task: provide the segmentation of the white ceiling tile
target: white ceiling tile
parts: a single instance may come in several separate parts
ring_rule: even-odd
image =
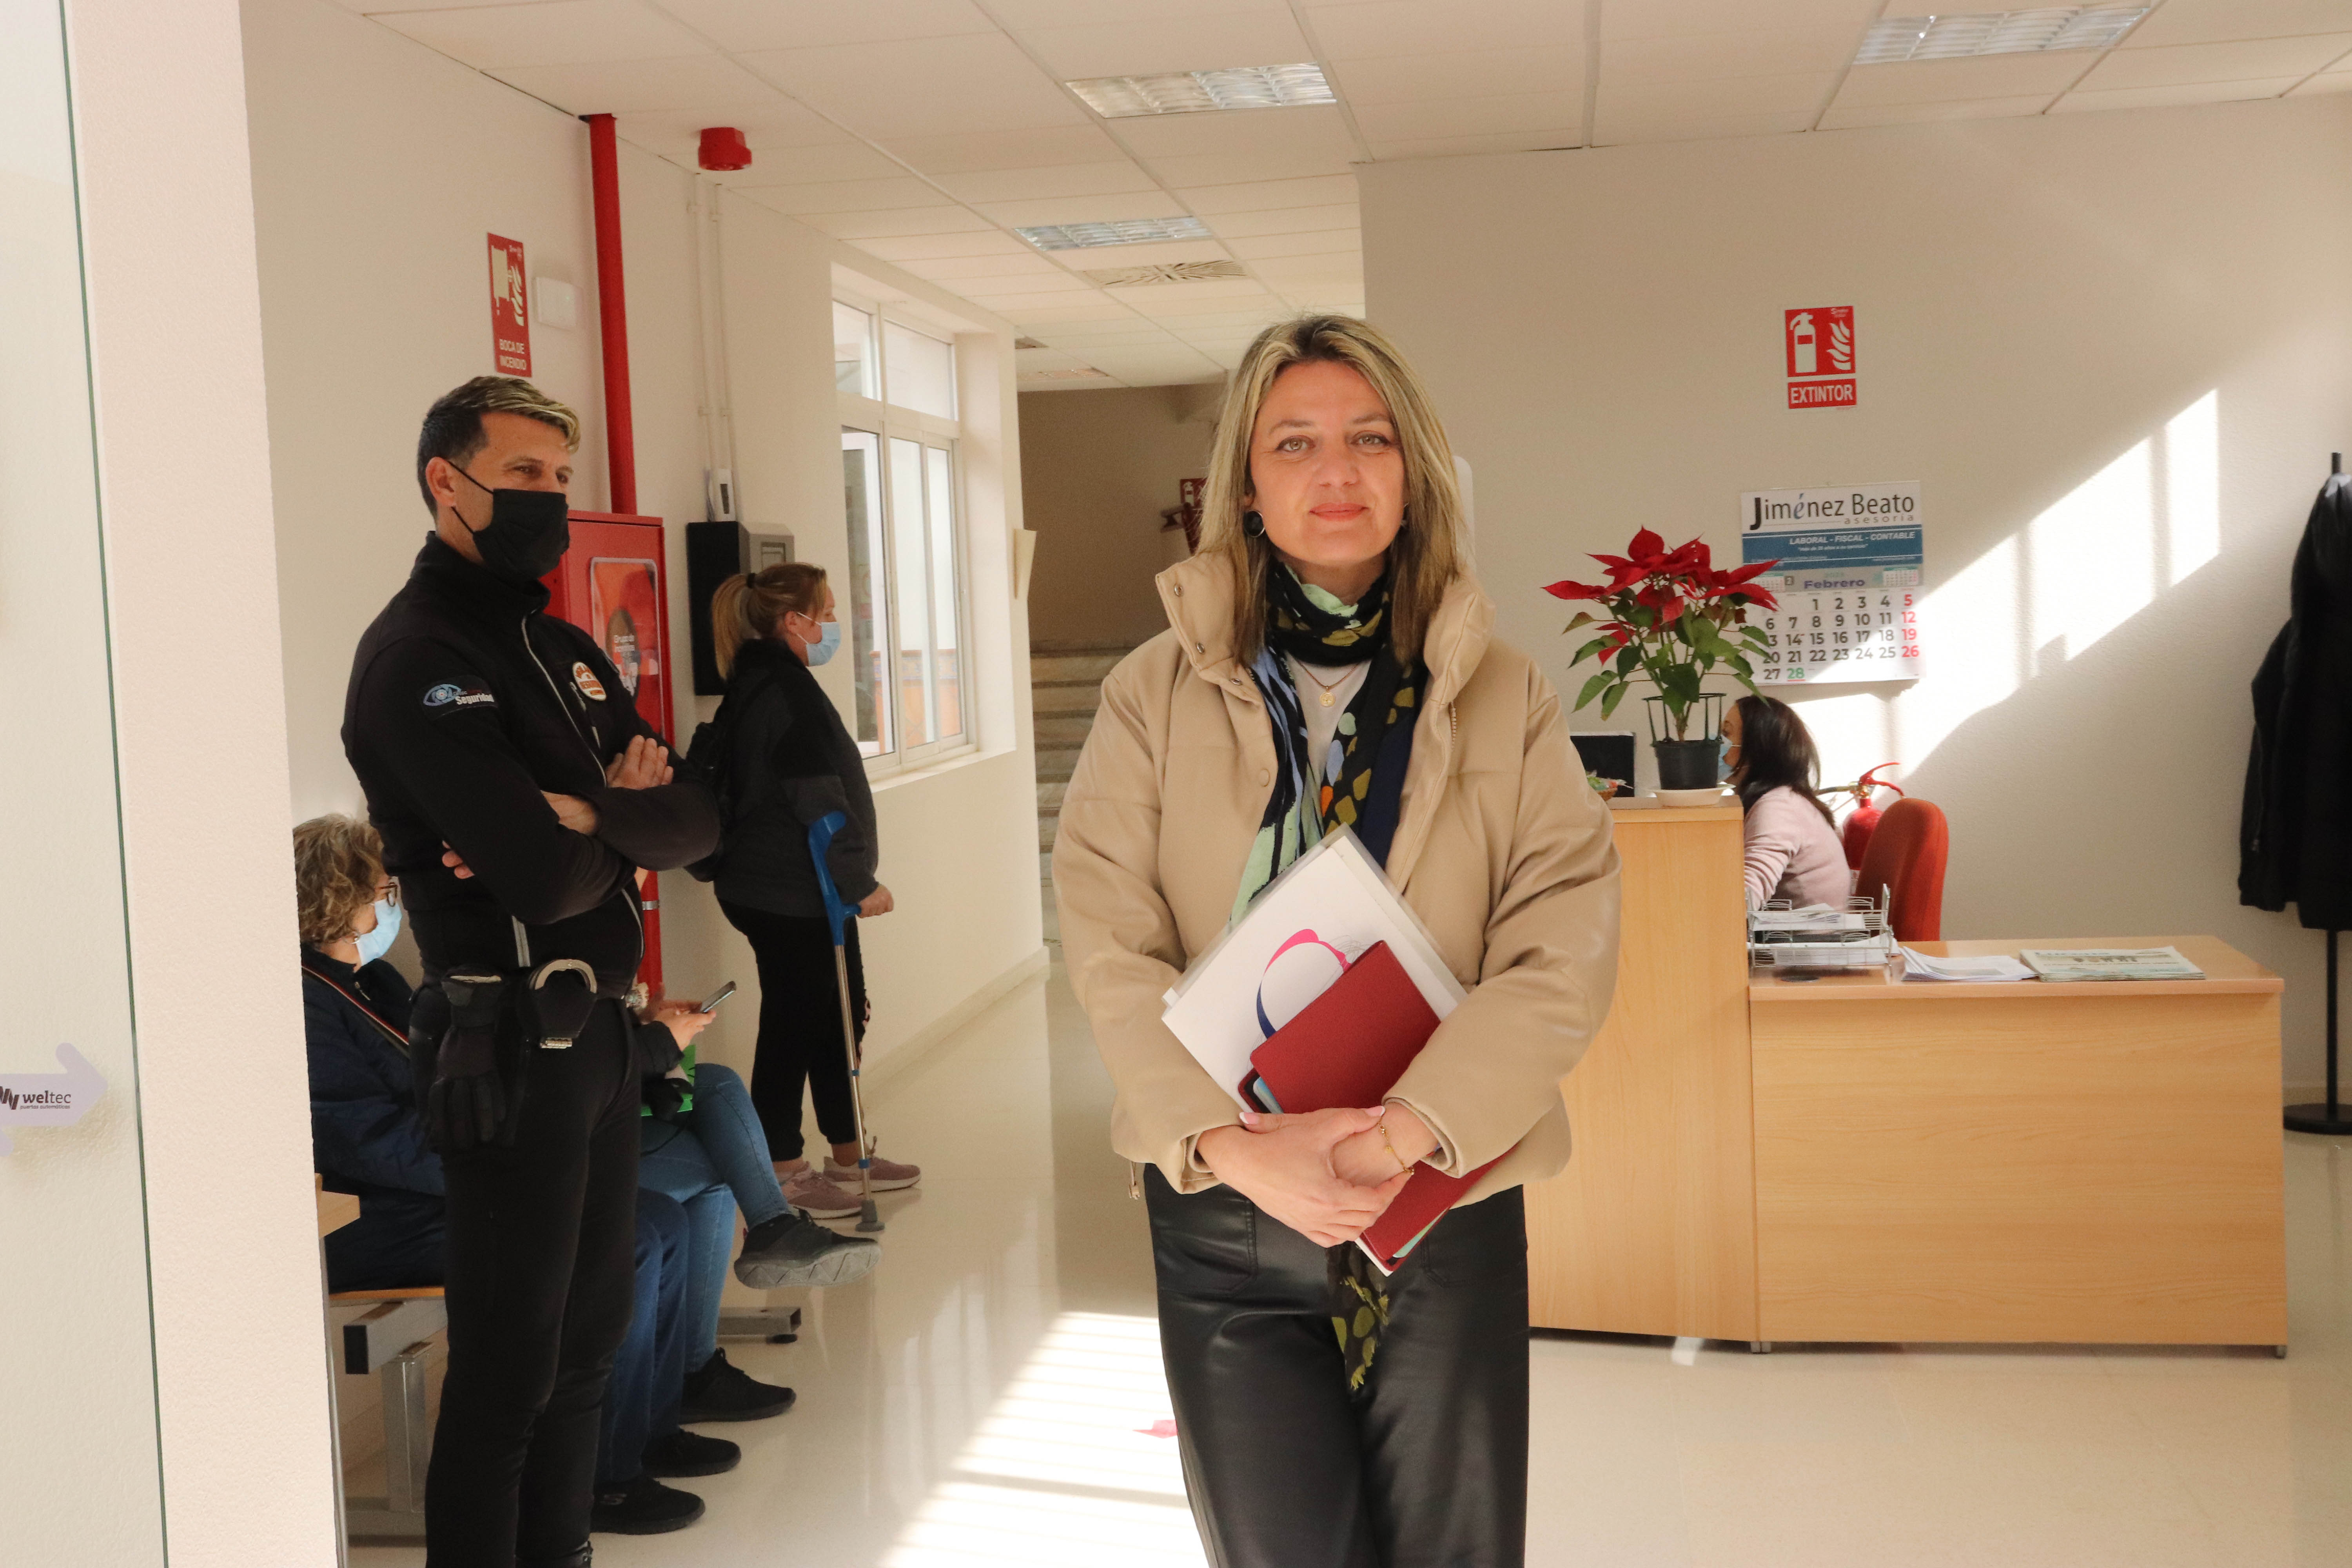
[[[1308,256],[1262,258],[1252,263],[1254,271],[1271,287],[1282,287],[1296,279],[1346,279],[1360,285],[1363,275],[1360,252],[1339,256]]]
[[[1238,238],[1228,243],[1234,256],[1244,259],[1344,252],[1361,252],[1361,236],[1360,228],[1345,228],[1297,234]]]
[[[1368,106],[1357,111],[1358,122],[1367,139],[1385,141],[1418,137],[1445,137],[1507,132],[1579,123],[1582,118],[1583,94],[1580,89],[1573,92],[1532,93],[1452,100],[1447,101]]]
[[[1079,124],[1002,132],[888,137],[883,142],[891,153],[920,170],[932,175],[1097,163],[1122,158],[1121,149],[1095,124]]]
[[[628,61],[682,57],[712,51],[698,36],[631,0],[541,0],[538,3],[380,14],[373,20],[429,47],[478,68]]]
[[[716,174],[710,176],[733,186],[754,187],[769,184],[802,184],[864,179],[894,179],[905,175],[903,168],[870,147],[846,138],[846,132],[835,132],[845,139],[825,145],[762,147],[754,142],[752,165],[742,171]],[[689,163],[696,145],[695,132],[688,132],[685,140]],[[621,129],[627,135],[632,121],[623,121]]]
[[[1825,73],[1696,81],[1622,83],[1610,80],[1604,72],[1597,97],[1597,123],[1626,118],[1682,117],[1717,119],[1817,111],[1836,79]]]
[[[940,194],[923,181],[902,175],[895,178],[737,187],[755,191],[761,205],[790,216],[875,212],[939,206]]]
[[[1161,155],[1296,151],[1351,151],[1354,144],[1337,105],[1134,117],[1116,121],[1117,135],[1146,162]]]
[[[1107,301],[1100,303],[1029,307],[1017,311],[1001,312],[1014,321],[1024,323],[1048,323],[1113,320],[1135,320],[1134,313],[1119,303]],[[1093,299],[1100,296],[1075,296],[1080,299]]]
[[[1083,288],[1076,294],[1066,290],[1043,290],[1025,293],[992,293],[969,289],[961,290],[965,297],[987,309],[1010,317],[1031,307],[1050,307],[1076,303],[1082,299],[1090,299],[1097,291]]]
[[[1001,34],[751,52],[740,58],[787,91],[878,142],[895,137],[1028,129],[1086,122],[1086,112]]]
[[[1231,258],[1228,249],[1214,239],[1150,242],[1129,245],[1081,247],[1050,253],[1059,265],[1076,268],[1157,265]]]
[[[1332,68],[1343,97],[1359,110],[1370,105],[1571,89],[1581,92],[1586,54],[1580,45],[1533,47],[1336,62]]]
[[[898,263],[906,270],[931,280],[961,284],[976,279],[1008,280],[1063,275],[1063,269],[1043,256],[1033,254],[934,258],[910,258]]]
[[[1838,71],[1851,62],[1860,38],[1853,28],[1838,26],[1619,39],[1603,45],[1602,80],[1625,82],[1689,80]]]
[[[1164,184],[1174,187],[1230,184],[1276,179],[1306,179],[1349,174],[1363,155],[1351,147],[1320,152],[1274,151],[1166,155],[1150,157],[1147,167]]]
[[[1604,5],[1601,13],[1604,68],[1610,46],[1622,39],[1681,37],[1753,32],[1762,29],[1851,28],[1856,46],[1868,24],[1881,13],[1881,0],[1633,0]],[[1925,0],[1888,0],[1886,9],[1893,15],[1906,14],[1900,6],[1916,2],[1922,13],[1940,8]]]
[[[947,205],[904,209],[827,214],[790,214],[800,221],[840,238],[853,240],[967,233],[991,229],[990,222],[960,206]],[[773,194],[765,190],[745,192],[749,199],[759,200]]]
[[[1101,24],[1180,21],[1208,9],[1223,16],[1254,11],[1269,14],[1286,14],[1286,0],[1215,0],[1213,7],[1201,0],[989,0],[990,10],[1004,27],[1022,32],[1042,28]]]
[[[1305,207],[1221,215],[1209,222],[1220,237],[1230,239],[1254,236],[1300,233],[1342,227],[1356,227],[1360,223],[1360,210],[1354,204],[1340,205]]]
[[[1139,166],[1125,159],[1099,163],[1034,168],[1012,168],[938,176],[938,184],[960,200],[973,202],[1007,201],[1156,190],[1156,184]]]
[[[1036,252],[1016,237],[992,227],[982,231],[942,233],[896,237],[865,237],[853,241],[857,247],[882,259],[895,261],[1012,255],[1034,256]]]
[[[1882,125],[1916,123],[1960,120],[2030,116],[2040,114],[2053,100],[2051,92],[1975,100],[1937,100],[1925,102],[1849,105],[1842,100],[1822,116],[1818,127],[1824,131]]]
[[[970,0],[856,0],[852,5],[835,0],[659,0],[665,9],[729,49],[745,51],[887,41],[995,32],[995,26]]]
[[[2352,0],[2168,0],[2126,37],[2120,47],[2127,48],[2309,35],[2352,30]]]
[[[1187,216],[1182,202],[1156,188],[1150,191],[1077,196],[1051,197],[1027,201],[978,203],[974,209],[1004,226],[1031,226]]]
[[[1242,301],[1256,301],[1255,309],[1271,309],[1270,294],[1254,279],[1236,279],[1123,289],[1114,292],[1122,302],[1148,317],[1159,318],[1234,311]]]
[[[1814,110],[1715,117],[1672,114],[1623,114],[1612,121],[1604,120],[1596,125],[1595,144],[1601,145],[1723,139],[1808,132],[1816,118]]]
[[[2066,51],[2055,53],[2022,53],[1857,66],[1848,73],[1834,103],[1841,110],[1887,105],[1990,99],[2039,93],[2045,97],[2067,89],[2090,64],[2084,52]]]
[[[1367,3],[1309,5],[1305,14],[1328,61],[1428,56],[1475,48],[1581,47],[1584,37],[1583,5],[1554,0],[1370,0]]]
[[[2189,105],[2279,97],[2295,85],[2300,78],[2287,77],[2245,80],[2158,85],[2147,87],[2074,91],[2060,98],[2052,108],[2052,113]]]
[[[1582,131],[1579,124],[1538,130],[1453,137],[1386,139],[1370,142],[1370,147],[1376,160],[1383,161],[1487,154],[1524,152],[1572,150],[1581,145]]]
[[[728,124],[732,114],[770,106],[778,100],[776,90],[721,56],[703,55],[681,58],[636,59],[632,61],[505,68],[489,74],[574,115],[601,112],[619,114],[669,110],[698,110],[709,115],[704,124]]]
[[[1219,214],[1256,212],[1310,205],[1328,205],[1357,200],[1356,179],[1350,174],[1306,179],[1271,180],[1223,185],[1179,187],[1176,192],[1194,211],[1213,223]]]
[[[1200,331],[1246,331],[1254,333],[1277,316],[1279,311],[1269,302],[1244,309],[1203,309],[1181,314],[1167,324],[1166,330],[1181,333]]]
[[[2330,71],[2315,76],[2293,90],[2290,95],[2298,98],[2352,91],[2352,71]]]
[[[2110,51],[2084,78],[2079,89],[2091,91],[2304,76],[2325,68],[2352,47],[2352,32],[2273,39],[2186,45]]]
[[[1203,5],[1188,14],[1160,18],[1092,22],[1085,25],[1045,27],[1015,27],[1019,37],[1061,80],[1292,63],[1313,59],[1313,53],[1288,11],[1262,6],[1235,14],[1208,14]]]

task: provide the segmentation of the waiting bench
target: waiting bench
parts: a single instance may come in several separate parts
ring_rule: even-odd
[[[425,1479],[432,1429],[427,1415],[425,1359],[431,1338],[447,1328],[445,1290],[439,1286],[331,1293],[326,1298],[329,1307],[365,1306],[366,1310],[341,1327],[340,1370],[351,1375],[376,1374],[380,1378],[384,1443],[385,1495],[344,1500],[345,1536],[354,1543],[407,1543],[424,1539]],[[791,1342],[797,1335],[802,1311],[796,1307],[781,1310],[722,1313],[718,1331],[723,1338],[760,1338],[772,1343]]]

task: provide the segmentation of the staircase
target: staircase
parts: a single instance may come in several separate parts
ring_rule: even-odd
[[[1051,858],[1063,797],[1097,710],[1100,682],[1131,649],[1123,646],[1077,646],[1033,644],[1031,662],[1034,721],[1041,884],[1046,891],[1047,940],[1058,941],[1051,889]]]

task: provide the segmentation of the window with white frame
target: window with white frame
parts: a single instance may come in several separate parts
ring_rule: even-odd
[[[848,583],[836,594],[855,671],[855,734],[877,771],[919,763],[973,743],[966,638],[954,344],[941,335],[852,299],[834,303],[835,359],[849,555]]]

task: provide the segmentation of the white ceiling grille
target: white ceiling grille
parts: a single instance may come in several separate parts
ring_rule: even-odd
[[[1123,287],[1240,279],[1248,275],[1240,262],[1222,259],[1119,268],[1085,269],[1082,275],[1106,287]]]
[[[1075,223],[1017,228],[1013,231],[1038,248],[1050,251],[1160,241],[1190,240],[1212,237],[1210,229],[1196,216]]]
[[[2037,51],[2105,48],[2112,44],[2152,8],[2147,4],[2034,8],[1992,13],[1882,18],[1870,28],[1854,59],[1858,65]]]
[[[1336,98],[1318,64],[1309,63],[1226,68],[1067,81],[1064,84],[1103,118],[1328,104]]]
[[[1050,369],[1023,372],[1021,380],[1058,380],[1110,379],[1108,373],[1093,367],[1078,367]]]

